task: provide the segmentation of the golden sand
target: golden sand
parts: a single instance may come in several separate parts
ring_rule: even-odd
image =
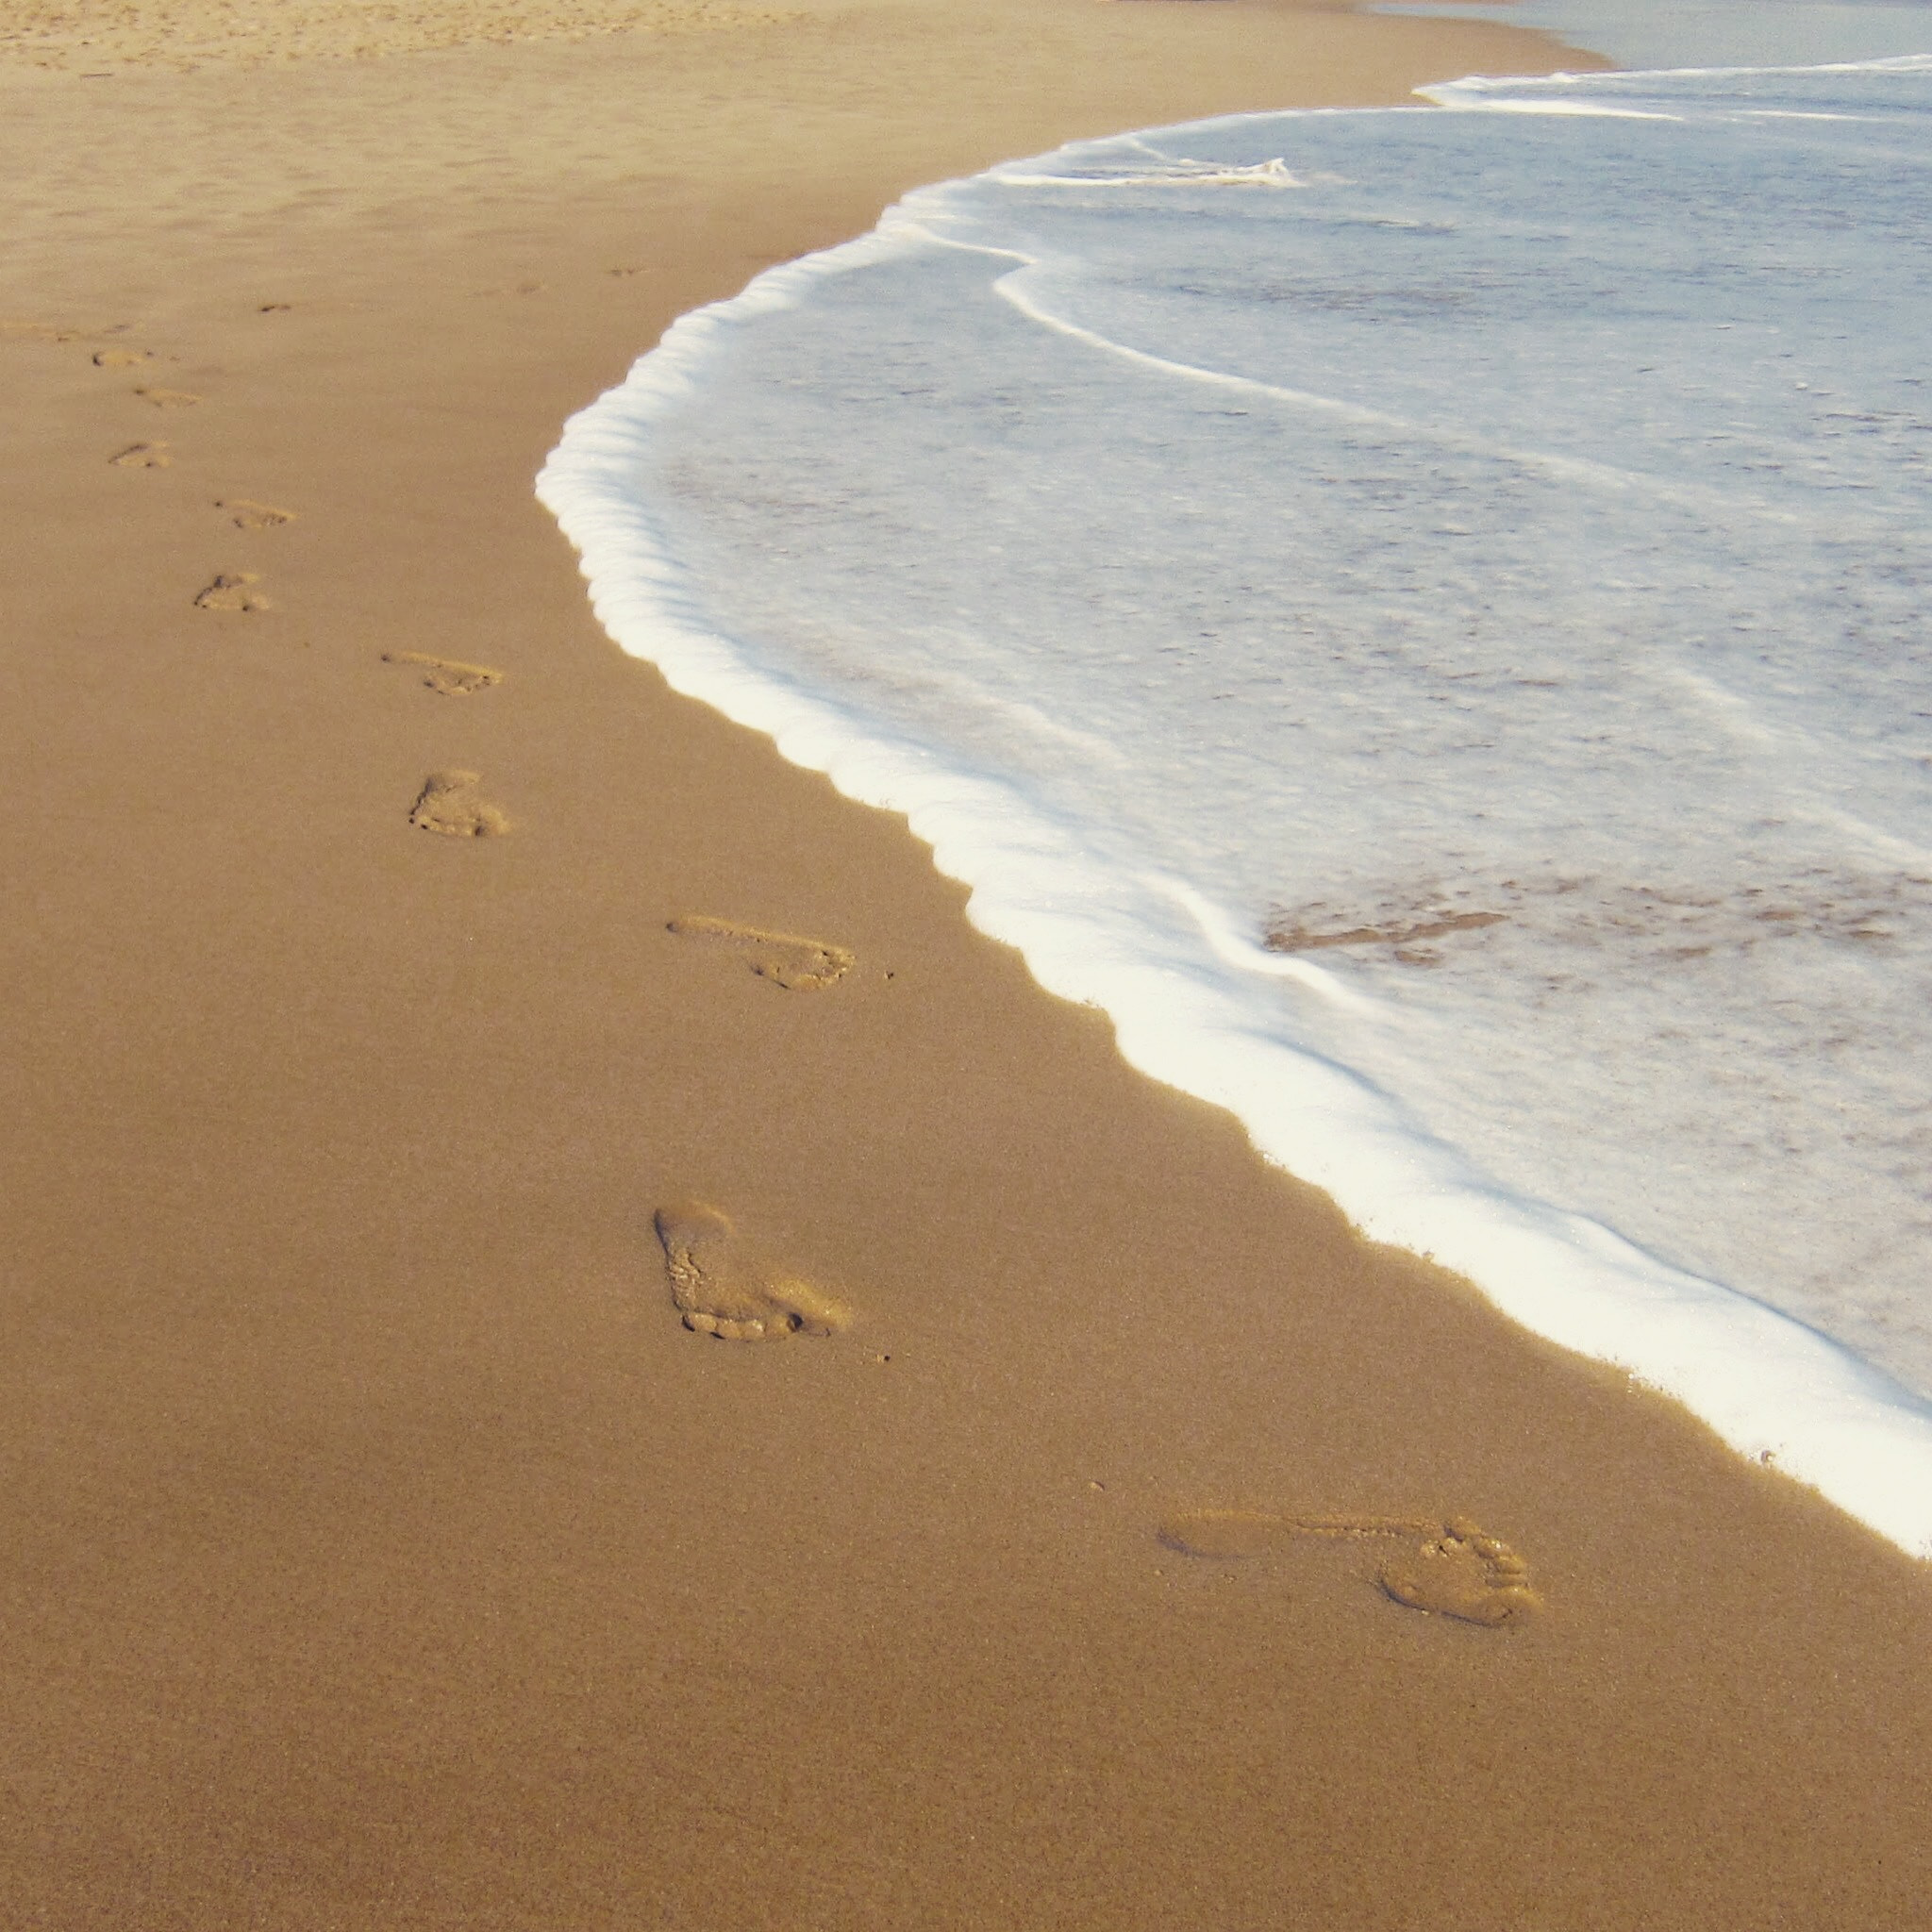
[[[191,73],[207,64],[253,66],[309,59],[362,59],[420,51],[554,40],[577,41],[601,35],[735,31],[798,19],[801,9],[731,5],[728,0],[575,0],[572,5],[531,5],[523,0],[400,0],[397,5],[358,0],[7,0],[0,7],[0,59],[55,72],[112,73],[133,68]]]
[[[1043,996],[897,821],[856,808],[612,648],[530,483],[559,425],[683,309],[732,292],[760,266],[862,230],[905,188],[1089,133],[1246,107],[1396,100],[1420,80],[1578,58],[1515,32],[1265,4],[814,4],[798,23],[567,38],[622,8],[115,8],[125,71],[0,69],[0,219],[9,245],[0,343],[0,741],[6,1137],[0,1137],[2,1923],[71,1932],[357,1928],[981,1928],[1871,1932],[1917,1926],[1932,1890],[1932,1584],[1919,1566],[1617,1375],[1528,1339],[1421,1259],[1363,1245],[1329,1203],[1257,1160],[1231,1122],[1128,1071],[1099,1015]],[[418,53],[236,65],[358,15]],[[1381,928],[1283,943],[1401,943]]]

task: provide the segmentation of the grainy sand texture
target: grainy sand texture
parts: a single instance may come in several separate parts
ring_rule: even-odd
[[[0,1924],[64,1932],[454,1928],[1431,1932],[1873,1932],[1921,1925],[1932,1886],[1932,1583],[1919,1566],[1615,1374],[1527,1339],[1424,1261],[1363,1245],[1325,1201],[1256,1159],[1232,1123],[1127,1071],[1100,1016],[1042,995],[897,821],[856,808],[612,648],[530,483],[560,425],[679,314],[782,259],[863,230],[905,189],[1079,136],[1236,108],[1398,100],[1419,81],[1580,59],[1514,31],[1236,1],[881,0],[873,6],[0,4],[0,588],[5,1119],[0,1149]]]

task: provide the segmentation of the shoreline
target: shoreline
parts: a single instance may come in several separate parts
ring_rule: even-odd
[[[1524,50],[1524,35],[1274,8],[974,8],[927,0],[703,45],[559,44],[100,84],[2,78],[20,265],[0,358],[20,401],[8,459],[8,862],[31,916],[6,941],[17,1038],[8,1158],[9,1719],[31,1742],[0,1857],[20,1917],[45,1925],[623,1925],[1633,1924],[1902,1924],[1932,1873],[1916,1822],[1932,1748],[1921,1674],[1932,1616],[1926,1572],[1621,1377],[1531,1339],[1420,1259],[1359,1242],[1327,1201],[1258,1159],[1230,1119],[1130,1072],[1099,1014],[1044,996],[910,837],[617,653],[528,483],[558,430],[676,315],[871,223],[906,188],[1079,135],[1237,108],[1262,93],[1396,98],[1449,48]],[[853,1310],[848,1330],[750,1348],[685,1328],[652,1216],[695,1195]],[[1300,1517],[1476,1524],[1524,1558],[1544,1611],[1522,1629],[1488,1628],[1391,1601],[1369,1541],[1279,1540]],[[849,948],[854,965],[815,988],[668,928],[694,915]],[[429,774],[468,771],[509,836],[444,840],[408,823]],[[1242,1515],[1245,1555],[1190,1556],[1162,1531],[1217,1510]],[[426,689],[408,653],[503,674],[467,695]],[[195,608],[218,576],[269,608]],[[294,515],[239,528],[238,500]],[[108,459],[164,441],[166,468]]]
[[[1417,1123],[1357,1067],[1334,1059],[1249,996],[1256,974],[1294,974],[1332,1000],[1352,997],[1316,968],[1282,965],[1179,878],[1157,888],[1079,851],[1060,822],[1012,796],[1006,782],[963,755],[879,724],[761,661],[758,647],[709,624],[699,590],[625,471],[649,463],[654,429],[706,382],[706,366],[774,308],[809,304],[814,287],[918,248],[920,236],[944,225],[948,183],[914,192],[858,240],[763,272],[741,295],[681,318],[627,378],[573,417],[538,479],[538,493],[579,553],[593,607],[612,639],[686,694],[770,739],[791,764],[827,775],[844,797],[905,819],[941,872],[969,889],[967,915],[976,929],[1017,949],[1044,991],[1108,1014],[1121,1056],[1145,1075],[1233,1114],[1263,1158],[1335,1199],[1361,1238],[1431,1258],[1530,1333],[1617,1368],[1686,1407],[1740,1456],[1780,1469],[1918,1559],[1932,1557],[1932,1403],[1843,1341],[1756,1294],[1645,1249],[1604,1220],[1512,1189]],[[1083,148],[1021,159],[1077,165]]]

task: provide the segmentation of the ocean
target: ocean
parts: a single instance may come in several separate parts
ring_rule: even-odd
[[[1464,1272],[1515,1320],[1677,1395],[1741,1451],[1779,1464],[1907,1548],[1932,1556],[1932,73],[1926,52],[1815,63],[1444,82],[1411,108],[1251,114],[1082,143],[909,195],[866,239],[762,275],[739,298],[681,319],[624,384],[572,421],[541,478],[614,639],[857,798],[906,813],[984,930],[1019,947],[1043,987],[1107,1010],[1130,1062],[1239,1115],[1264,1154],[1330,1191],[1363,1229]]]

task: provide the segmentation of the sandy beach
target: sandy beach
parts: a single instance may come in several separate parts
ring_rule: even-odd
[[[683,311],[869,225],[906,189],[1084,135],[1247,108],[1395,102],[1424,80],[1585,63],[1532,34],[1246,0],[492,4],[0,5],[4,622],[6,1164],[0,1923],[44,1928],[1249,1928],[1907,1929],[1932,1892],[1932,1575],[1624,1376],[1529,1338],[1425,1260],[1362,1243],[1327,1201],[1258,1160],[1233,1122],[1127,1070],[1100,1014],[1044,995],[898,821],[857,807],[615,650],[530,482],[562,425]]]

